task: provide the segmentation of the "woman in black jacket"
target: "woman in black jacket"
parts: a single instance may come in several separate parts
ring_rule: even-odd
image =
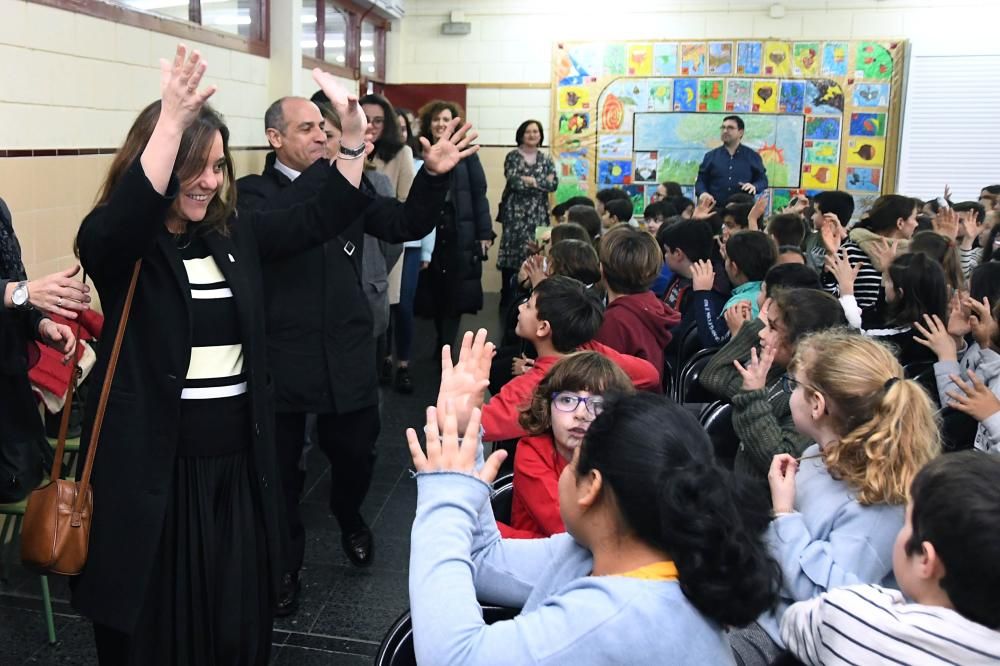
[[[103,664],[267,664],[270,652],[272,613],[280,573],[278,515],[280,504],[273,437],[273,402],[266,376],[266,350],[261,262],[301,253],[336,236],[365,211],[372,199],[359,192],[366,120],[357,103],[329,75],[314,69],[314,77],[342,118],[341,155],[315,197],[289,210],[236,215],[232,160],[228,150],[228,131],[220,116],[205,104],[215,87],[197,90],[206,65],[180,45],[172,65],[163,61],[162,100],[143,109],[117,154],[95,208],[82,223],[78,236],[79,253],[105,303],[108,330],[116,330],[134,267],[142,260],[134,300],[110,394],[92,478],[95,503],[88,563],[73,582],[73,606],[94,622],[99,661]],[[104,376],[110,345],[102,345],[95,372]],[[454,166],[465,145],[447,142]],[[84,433],[95,418],[94,405],[87,405]]]
[[[47,445],[43,425],[28,377],[28,371],[38,360],[38,350],[31,340],[39,340],[69,355],[75,348],[75,338],[70,327],[53,322],[44,315],[54,313],[73,319],[90,305],[89,287],[72,277],[79,271],[79,266],[34,280],[28,281],[22,261],[20,245],[15,235],[9,210],[4,201],[0,199],[0,357],[0,503],[21,501],[43,477],[42,452]]]
[[[448,199],[442,211],[436,232],[435,247],[427,273],[432,303],[423,304],[423,309],[431,308],[437,333],[437,348],[454,344],[462,314],[475,314],[483,306],[482,266],[494,238],[488,200],[486,196],[487,186],[485,173],[477,156],[473,155],[458,164],[452,173]],[[432,145],[443,136],[452,120],[464,116],[461,108],[453,102],[434,100],[420,108],[421,136],[429,139]]]

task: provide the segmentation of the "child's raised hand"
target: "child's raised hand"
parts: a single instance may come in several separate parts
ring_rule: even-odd
[[[773,364],[775,353],[773,347],[765,346],[759,357],[756,349],[752,347],[750,361],[745,368],[737,359],[732,362],[743,379],[742,389],[746,391],[759,390],[765,388],[768,374]]]
[[[692,289],[695,291],[707,291],[712,289],[714,284],[715,276],[714,268],[709,260],[700,260],[691,264],[692,276]]]
[[[963,299],[967,297],[968,293],[960,291],[955,291],[950,299],[947,326],[948,333],[956,338],[962,338],[971,333],[971,327],[969,321],[970,313],[969,309],[963,306]]]
[[[955,341],[940,318],[936,315],[923,314],[924,326],[919,322],[913,322],[913,326],[919,334],[912,336],[915,342],[932,350],[937,356],[939,361],[957,361],[957,349]]]
[[[512,358],[512,376],[519,376],[524,374],[534,366],[534,359],[529,358],[522,354],[521,356]]]
[[[728,308],[723,314],[724,318],[731,335],[735,337],[744,324],[752,319],[751,309],[749,301],[741,301]]]
[[[889,268],[896,256],[899,240],[895,239],[890,240],[886,238],[882,238],[877,242],[871,244],[870,249],[871,257],[884,273],[888,271]]]
[[[950,398],[949,406],[968,415],[981,422],[1000,411],[1000,400],[983,382],[974,372],[968,372],[970,383],[966,383],[957,375],[952,374],[948,376],[964,394],[960,394],[950,391],[946,392],[947,397]]]
[[[988,297],[984,297],[980,302],[967,296],[963,301],[963,305],[970,310],[969,323],[974,340],[984,349],[988,347],[996,329],[996,324],[993,318],[991,306]]]
[[[451,403],[455,411],[459,430],[464,430],[474,409],[481,407],[484,397],[484,392],[489,383],[489,373],[495,346],[486,340],[487,333],[486,329],[479,329],[475,335],[470,331],[465,332],[461,346],[458,364],[453,366],[450,345],[445,345],[442,349],[442,375],[437,401],[438,413],[444,415],[446,404]]]
[[[957,238],[959,223],[957,215],[953,209],[949,208],[940,208],[932,221],[933,230],[949,239],[954,240]]]
[[[471,475],[489,484],[495,479],[500,466],[506,457],[506,451],[502,450],[493,453],[477,473],[475,466],[479,443],[478,438],[481,411],[477,409],[472,409],[463,436],[460,440],[456,411],[453,403],[448,402],[442,412],[434,407],[428,407],[425,430],[427,445],[426,456],[421,448],[416,431],[412,428],[407,429],[406,434],[412,461],[417,472],[456,472]]]
[[[835,277],[838,284],[840,295],[853,295],[855,283],[861,267],[860,263],[851,265],[844,251],[840,251],[827,255],[825,269]]]
[[[771,492],[773,512],[777,514],[794,512],[794,507],[796,490],[795,479],[799,463],[794,457],[788,454],[779,454],[774,456],[767,477]]]

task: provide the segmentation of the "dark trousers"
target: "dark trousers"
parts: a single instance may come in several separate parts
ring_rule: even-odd
[[[356,531],[362,526],[360,508],[370,486],[376,458],[375,446],[380,430],[379,410],[376,404],[360,410],[343,414],[317,414],[317,445],[330,462],[331,476],[330,508],[344,533]],[[286,560],[284,572],[298,572],[304,560],[305,534],[299,506],[305,476],[298,467],[304,442],[305,413],[277,413],[276,418],[276,438],[278,465],[283,487],[288,533],[288,542],[283,550]]]
[[[414,330],[414,306],[417,284],[419,279],[421,259],[421,248],[417,247],[406,248],[404,252],[400,294],[400,301],[396,307],[396,314],[393,330],[395,341],[396,361],[409,361],[411,357],[411,352]]]
[[[502,278],[499,309],[502,314],[505,308],[511,303],[516,296],[517,292],[517,275],[519,271],[515,269],[501,268],[501,274]]]
[[[440,358],[440,349],[445,345],[451,345],[453,353],[453,358],[458,356],[454,354],[457,335],[459,330],[461,315],[455,316],[447,316],[436,314],[434,319],[437,337],[436,349],[437,351],[435,358]]]

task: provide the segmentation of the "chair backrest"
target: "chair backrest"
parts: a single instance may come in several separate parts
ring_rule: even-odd
[[[513,491],[513,474],[509,474],[497,478],[494,482],[490,500],[494,516],[496,520],[509,524],[511,520]]]
[[[413,646],[412,623],[409,609],[395,621],[386,634],[379,648],[374,662],[375,666],[416,666],[416,659]],[[511,619],[520,613],[520,609],[516,609],[497,606],[482,606],[484,622],[488,625],[498,622]]]
[[[933,363],[920,363],[904,367],[904,375],[920,384],[927,392],[932,401],[936,406],[940,407],[940,402],[935,371]]]
[[[739,445],[739,438],[733,426],[732,417],[732,405],[719,401],[710,406],[705,412],[702,418],[702,425],[711,440],[716,460],[722,465],[732,469],[734,465],[735,458]]]
[[[947,407],[941,411],[941,423],[942,447],[945,452],[959,451],[973,448],[979,424],[973,417],[952,408]]]
[[[698,335],[698,330],[696,325],[691,325],[681,333],[681,338],[674,367],[675,367],[675,379],[674,383],[678,391],[682,373],[685,367],[694,356],[703,349],[701,342]]]
[[[716,348],[699,350],[688,362],[682,371],[677,390],[677,403],[708,403],[716,401],[717,397],[702,386],[699,380],[700,374],[718,350]]]

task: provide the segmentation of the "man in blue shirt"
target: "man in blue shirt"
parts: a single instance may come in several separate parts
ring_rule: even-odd
[[[766,171],[761,158],[757,152],[741,144],[744,133],[744,122],[739,116],[731,115],[724,118],[721,127],[721,138],[723,145],[706,153],[700,166],[695,187],[696,196],[708,192],[721,208],[732,194],[742,191],[755,196],[763,192],[768,186]]]

